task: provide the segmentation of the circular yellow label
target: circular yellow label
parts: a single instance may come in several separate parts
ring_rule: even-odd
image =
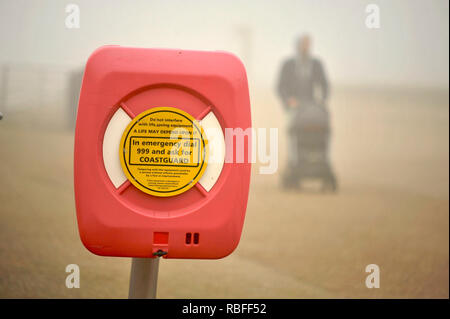
[[[201,177],[207,165],[208,151],[208,142],[200,124],[189,114],[174,107],[156,107],[143,112],[132,120],[123,133],[120,144],[119,153],[122,169],[131,183],[143,192],[156,196],[167,197],[182,193],[193,187]]]

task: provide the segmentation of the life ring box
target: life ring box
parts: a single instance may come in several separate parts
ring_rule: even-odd
[[[95,254],[104,256],[147,257],[163,254],[165,258],[193,258],[212,259],[226,257],[236,248],[241,237],[248,197],[251,165],[250,156],[251,134],[225,136],[226,128],[235,133],[251,128],[250,102],[245,67],[235,55],[221,51],[212,52],[103,46],[93,52],[86,64],[79,101],[75,137],[74,162],[74,179],[76,210],[80,237],[86,248]],[[244,162],[233,160],[238,152],[243,152]]]

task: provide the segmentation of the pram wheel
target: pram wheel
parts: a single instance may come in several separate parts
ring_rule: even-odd
[[[338,184],[336,178],[333,174],[332,174],[327,177],[323,179],[322,190],[324,192],[332,192],[334,193],[338,191]]]

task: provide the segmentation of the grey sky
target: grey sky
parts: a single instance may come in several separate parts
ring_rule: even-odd
[[[418,86],[448,87],[449,51],[448,29],[449,19],[448,12],[449,6],[446,0],[422,1],[418,0],[372,1],[343,0],[287,1],[216,1],[183,1],[167,0],[161,1],[48,1],[0,0],[0,62],[36,63],[73,66],[84,63],[89,54],[97,47],[106,44],[115,44],[145,47],[160,47],[232,51],[243,58],[250,71],[250,76],[254,84],[264,86],[273,85],[281,60],[292,53],[294,39],[297,34],[307,31],[314,36],[314,51],[322,58],[333,82],[343,84]],[[81,29],[66,29],[64,23],[66,15],[64,6],[73,2],[80,6]],[[366,17],[365,6],[370,3],[379,4],[381,12],[381,29],[367,29],[364,22]],[[241,29],[250,30],[251,43],[246,48],[239,33]]]

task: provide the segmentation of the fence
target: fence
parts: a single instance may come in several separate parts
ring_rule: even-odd
[[[20,114],[31,114],[50,113],[64,121],[64,126],[72,129],[75,122],[76,109],[78,102],[78,96],[81,83],[82,73],[81,68],[75,68],[45,65],[25,64],[3,64],[0,68],[0,112],[2,112],[5,118],[12,117],[16,117]]]

